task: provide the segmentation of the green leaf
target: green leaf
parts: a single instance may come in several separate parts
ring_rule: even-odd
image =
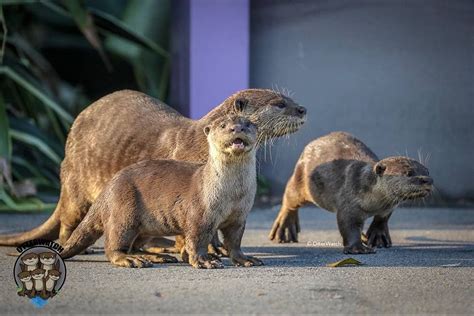
[[[139,45],[160,55],[164,58],[169,59],[170,55],[166,50],[156,43],[145,36],[138,33],[130,27],[115,17],[105,12],[91,8],[89,11],[92,15],[94,22],[98,29],[104,33],[117,36]],[[64,16],[71,16],[68,12],[59,6],[48,0],[42,0],[41,3],[55,12]]]
[[[353,258],[348,258],[332,263],[325,265],[328,267],[336,267],[355,266],[361,265],[363,264],[359,261]]]
[[[6,106],[4,100],[3,95],[0,91],[0,156],[8,160],[6,161],[11,161],[11,154],[12,150],[11,139],[9,132],[9,122],[6,110]]]
[[[73,121],[73,117],[58,104],[50,98],[44,93],[36,87],[26,80],[19,75],[19,74],[9,67],[5,66],[0,66],[0,75],[5,75],[40,100],[44,104],[49,107],[60,117],[68,124],[71,124]]]
[[[0,21],[2,28],[2,41],[0,51],[0,63],[3,63],[3,57],[5,53],[5,49],[7,38],[8,31],[6,25],[5,19],[4,17],[2,3],[0,5]]]
[[[98,36],[97,31],[95,27],[94,21],[91,15],[83,4],[81,0],[64,0],[63,2],[66,6],[79,28],[82,32],[91,45],[96,49],[104,62],[108,70],[111,72],[112,66],[104,50],[100,39]]]
[[[54,152],[47,144],[40,139],[30,134],[29,134],[14,130],[10,130],[10,134],[13,139],[30,145],[36,148],[44,154],[54,162],[59,165],[61,163],[61,159],[59,155]]]

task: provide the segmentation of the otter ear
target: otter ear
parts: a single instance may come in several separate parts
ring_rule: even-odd
[[[377,163],[374,167],[374,171],[378,176],[382,176],[385,170],[386,170],[386,166],[383,164],[379,162],[380,163]]]
[[[244,98],[237,98],[234,102],[234,107],[237,112],[242,112],[244,108],[248,105],[248,100]]]
[[[206,136],[209,134],[210,130],[210,126],[206,126],[203,130]]]

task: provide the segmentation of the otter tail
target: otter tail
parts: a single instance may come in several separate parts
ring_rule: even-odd
[[[87,215],[75,230],[67,241],[65,245],[62,245],[64,248],[60,255],[64,259],[72,257],[80,253],[93,244],[96,240],[100,238],[104,231],[100,213],[97,208],[93,206],[89,211]]]
[[[10,234],[4,235],[0,235],[0,246],[18,246],[27,241],[35,239],[42,239],[53,240],[57,239],[59,235],[60,223],[58,212],[58,207],[54,212],[49,218],[48,220],[41,225],[29,231],[21,233]]]

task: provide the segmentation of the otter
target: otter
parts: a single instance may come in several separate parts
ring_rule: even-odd
[[[31,271],[35,270],[39,267],[38,262],[39,264],[39,255],[35,253],[29,253],[27,254],[26,254],[22,257],[21,258],[22,263],[20,263],[20,264],[22,271]]]
[[[47,294],[45,288],[45,279],[44,281],[45,270],[40,268],[35,270],[31,271],[31,275],[33,279],[34,287],[34,291],[36,296],[39,296],[44,299],[47,298]]]
[[[56,295],[57,293],[55,289],[56,284],[58,280],[59,280],[61,276],[61,272],[57,270],[53,269],[51,271],[50,269],[48,274],[45,278],[45,287],[48,297],[52,297]]]
[[[30,271],[23,271],[19,273],[18,274],[18,278],[19,277],[22,284],[22,287],[20,291],[18,291],[18,295],[21,296],[27,296],[32,299],[35,295],[33,286],[33,282],[31,279],[31,275]]]
[[[403,201],[427,196],[431,192],[433,181],[427,168],[415,160],[404,157],[389,157],[381,160],[362,142],[350,134],[343,132],[334,132],[310,142],[304,149],[286,186],[281,209],[268,237],[275,242],[297,242],[297,235],[300,231],[298,215],[298,208],[309,202],[336,213],[338,227],[343,239],[344,253],[358,254],[375,253],[374,247],[390,247],[392,243],[388,227],[388,221],[395,207]],[[366,234],[367,244],[363,243],[361,237],[364,221],[374,215],[374,219]]]
[[[65,157],[61,165],[61,191],[59,201],[55,210],[49,219],[39,227],[24,233],[0,236],[0,245],[16,246],[26,241],[39,238],[53,240],[58,238],[62,245],[68,240],[72,232],[86,215],[91,205],[99,195],[108,181],[120,170],[135,163],[146,160],[170,159],[204,163],[209,156],[206,138],[202,132],[203,128],[216,119],[235,112],[245,117],[258,126],[258,142],[296,132],[305,121],[306,109],[281,93],[264,89],[247,89],[235,93],[201,119],[193,120],[184,117],[162,102],[140,92],[128,90],[119,91],[108,95],[100,99],[81,112],[73,123],[66,142]]]
[[[55,265],[56,261],[56,254],[52,252],[44,252],[39,254],[39,259],[41,264],[41,268],[45,270],[45,277],[48,276],[48,272],[53,269],[57,268],[59,267]]]
[[[252,207],[256,191],[256,148],[257,134],[255,125],[243,117],[231,116],[218,119],[203,129],[209,144],[209,156],[206,163],[202,164],[173,160],[154,160],[140,162],[122,170],[110,181],[94,203],[86,216],[67,241],[61,254],[62,258],[70,258],[92,244],[103,234],[105,235],[105,254],[111,263],[118,266],[139,268],[151,266],[155,262],[161,262],[162,257],[142,251],[130,251],[135,241],[150,236],[162,236],[183,235],[185,240],[181,253],[194,268],[223,268],[221,261],[207,253],[207,246],[219,228],[223,232],[225,248],[229,250],[229,256],[232,263],[246,267],[263,264],[259,259],[245,255],[241,250],[241,242],[248,213]]]

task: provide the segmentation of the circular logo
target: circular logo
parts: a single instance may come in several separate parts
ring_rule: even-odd
[[[19,256],[15,263],[14,270],[14,279],[16,283],[18,295],[27,297],[31,299],[35,305],[44,305],[47,300],[58,294],[64,283],[66,278],[66,267],[64,262],[57,251],[52,248],[45,246],[34,246],[23,251]]]

